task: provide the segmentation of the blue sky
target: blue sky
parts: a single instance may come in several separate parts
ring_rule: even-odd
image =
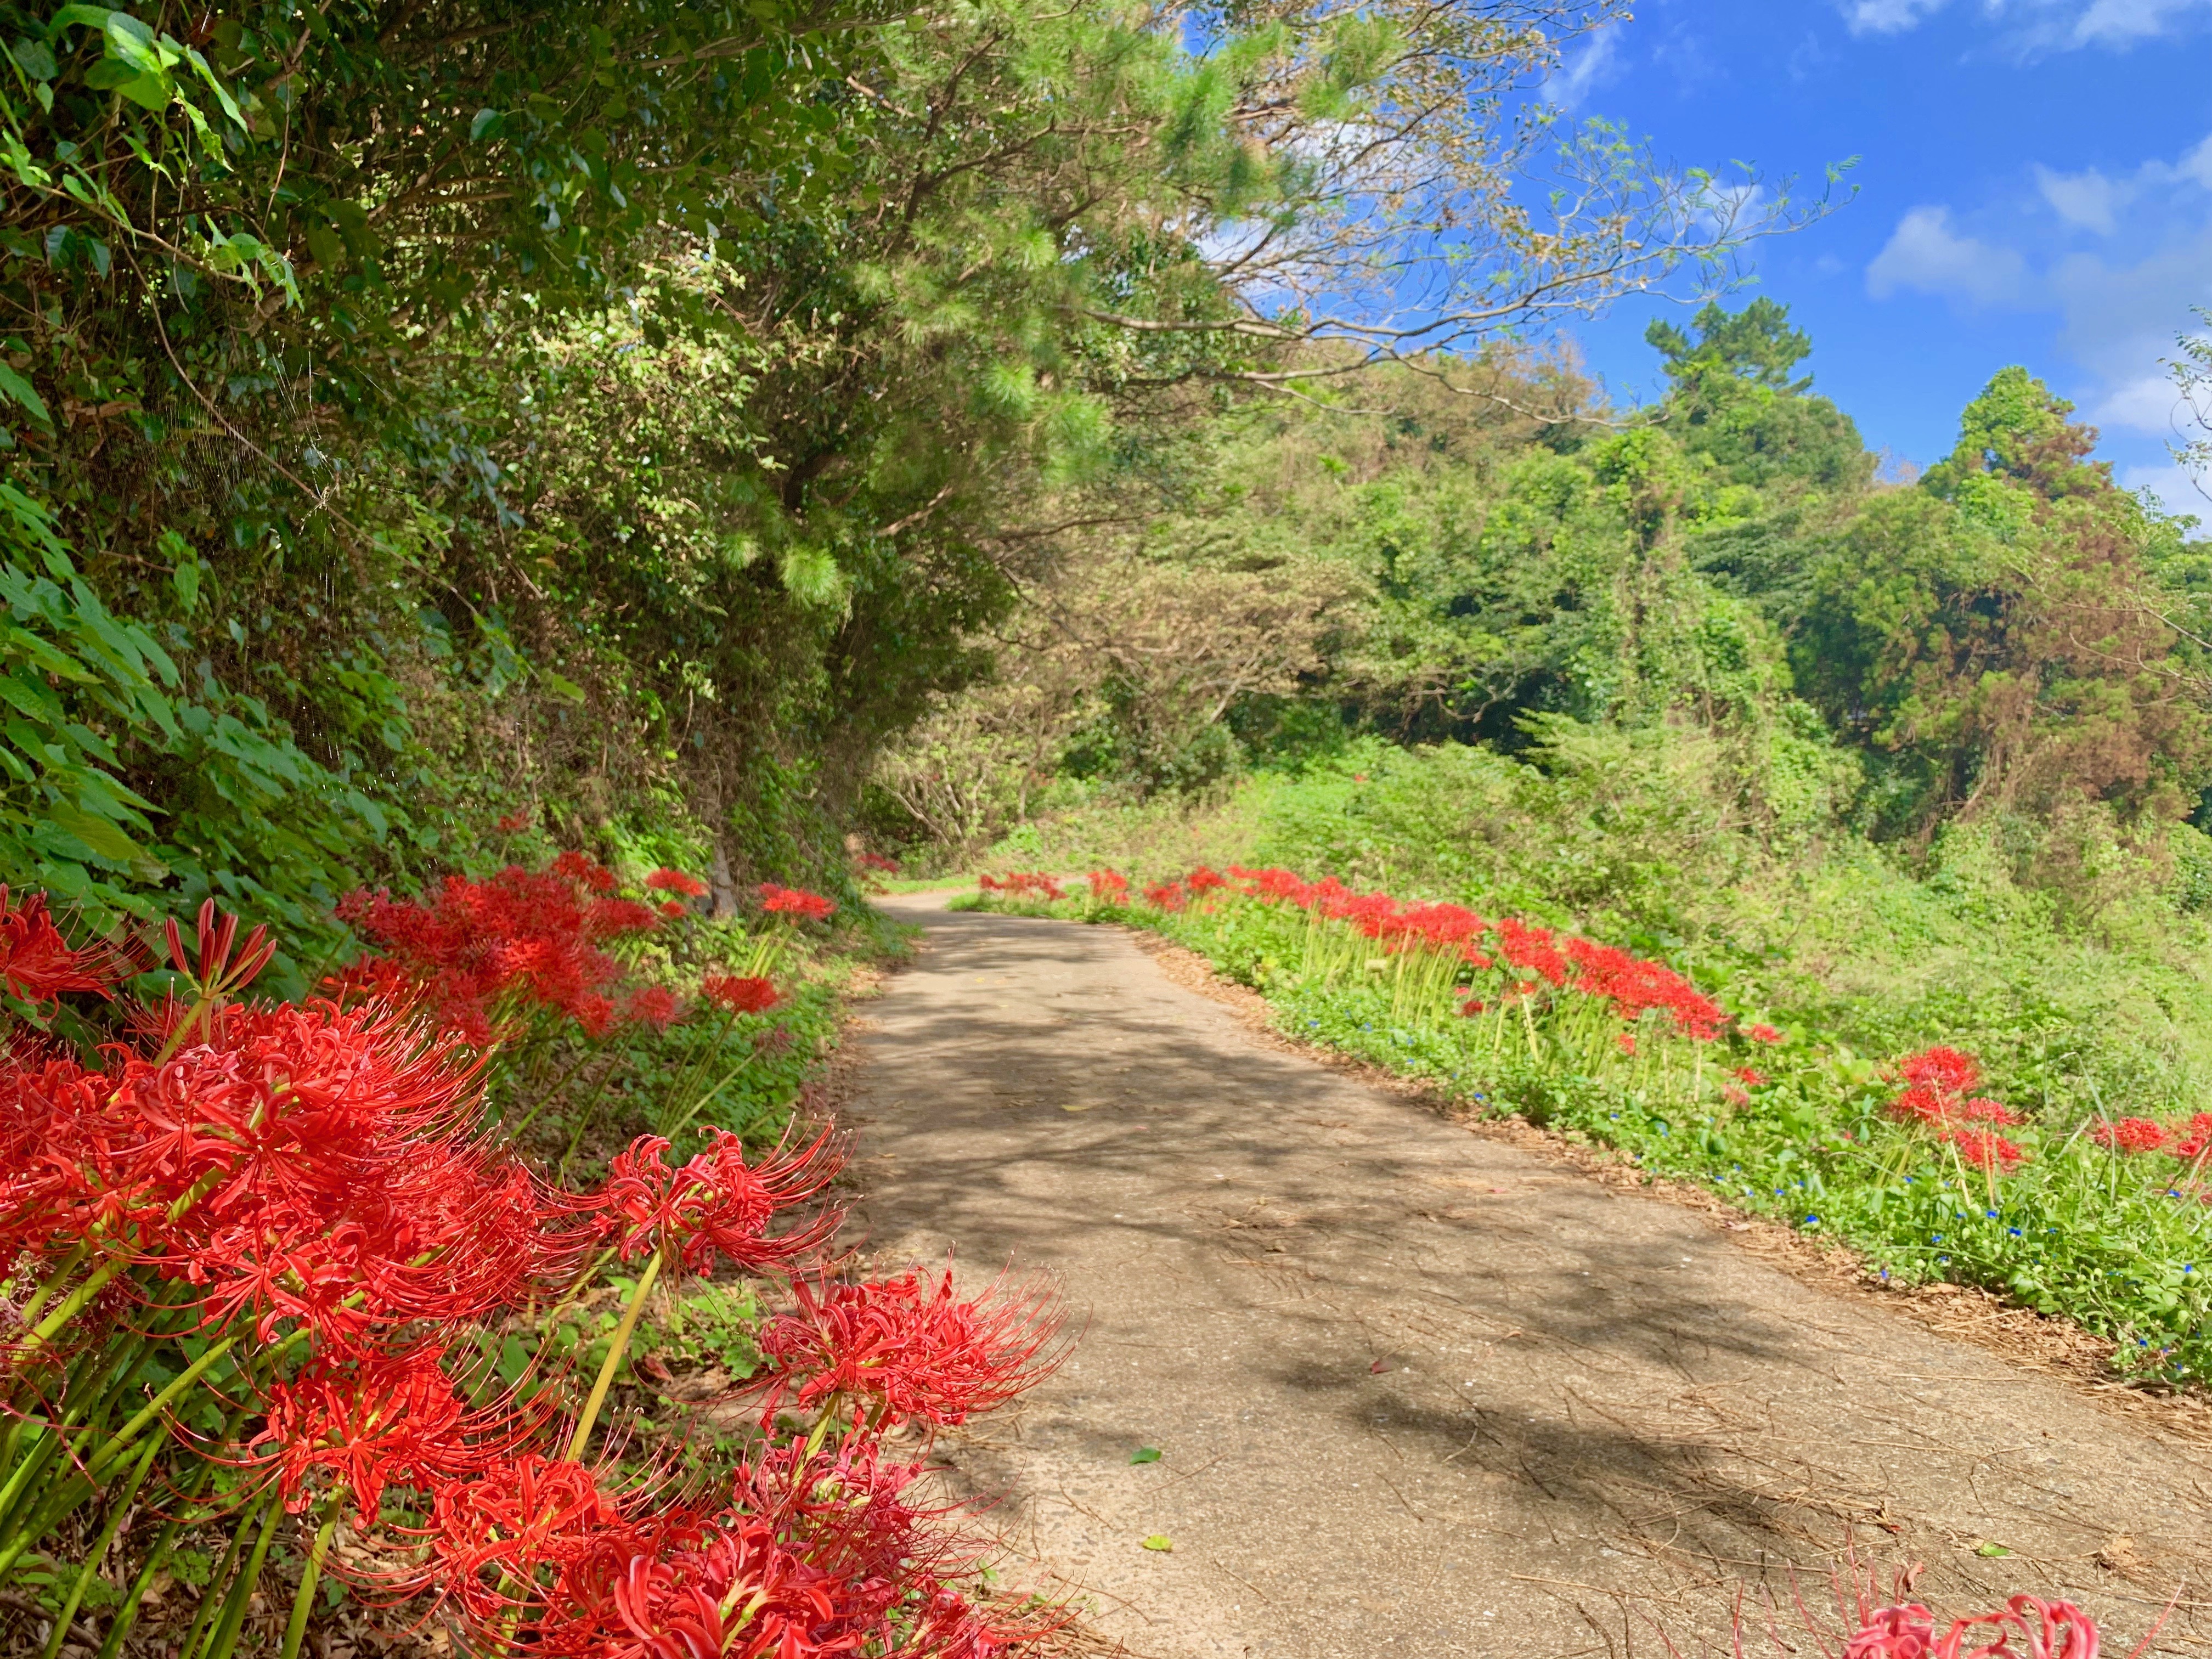
[[[2174,393],[2160,367],[2196,306],[2212,306],[2212,0],[1639,0],[1637,16],[1574,48],[1548,94],[1581,116],[1604,116],[1653,141],[1662,157],[1683,165],[1751,161],[1771,177],[1796,173],[1817,193],[1826,164],[1856,156],[1856,198],[1825,222],[1759,249],[1753,289],[1785,304],[1814,339],[1815,383],[1856,419],[1869,445],[1923,466],[1950,449],[1960,410],[1998,368],[2018,362],[2047,380],[2099,427],[2122,480],[2212,521],[2212,507],[2171,462]],[[1664,302],[1637,301],[1577,331],[1589,364],[1622,396],[1654,395],[1660,379],[1641,332],[1652,314],[1682,315]]]

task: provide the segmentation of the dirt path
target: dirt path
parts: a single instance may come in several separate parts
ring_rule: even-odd
[[[2212,1654],[2212,1455],[2162,1442],[2053,1381],[1856,1302],[1828,1296],[1753,1258],[1700,1214],[1577,1176],[1249,1036],[1226,1010],[1173,984],[1116,931],[941,909],[941,895],[887,903],[928,927],[928,950],[869,1012],[853,1110],[870,1247],[885,1261],[957,1255],[977,1275],[1010,1261],[1057,1273],[1083,1329],[1074,1358],[1024,1406],[942,1449],[1037,1571],[1082,1589],[1097,1630],[1157,1659],[1242,1654],[1348,1659],[1385,1654],[1538,1659],[1662,1653],[1656,1620],[1686,1656],[1725,1626],[1738,1587],[1797,1564],[1817,1596],[1847,1534],[1869,1561],[1927,1563],[1921,1595],[1962,1611],[2019,1589],[2063,1587],[2133,1643],[2182,1580],[2191,1586],[2158,1650]]]

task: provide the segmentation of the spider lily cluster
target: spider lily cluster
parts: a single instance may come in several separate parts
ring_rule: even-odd
[[[168,929],[169,990],[130,1000],[121,982],[152,965],[142,947],[70,948],[37,896],[0,901],[0,977],[15,1009],[0,1085],[0,1571],[40,1610],[46,1659],[73,1638],[116,1659],[187,1544],[216,1537],[195,1609],[162,1638],[171,1659],[226,1659],[242,1646],[295,1656],[319,1606],[343,1589],[396,1631],[441,1623],[470,1651],[597,1659],[803,1659],[830,1655],[987,1659],[1052,1629],[1052,1612],[979,1603],[964,1589],[981,1559],[946,1513],[916,1495],[927,1433],[1016,1395],[1053,1363],[1059,1316],[1048,1296],[1019,1285],[963,1297],[945,1271],[854,1281],[834,1271],[836,1143],[822,1131],[757,1154],[718,1127],[682,1158],[665,1134],[635,1138],[597,1184],[566,1185],[529,1160],[486,1110],[486,1058],[531,1019],[647,1021],[599,946],[657,921],[583,862],[446,886],[425,902],[349,901],[363,934],[387,948],[303,1002],[252,1002],[246,994],[274,942],[204,908],[195,941]],[[714,1404],[737,1431],[716,1449],[640,1434],[613,1408],[648,1308],[688,1274],[763,1279],[783,1308],[755,1333],[761,1364]],[[558,1319],[605,1285],[619,1291],[621,1316],[596,1366],[550,1340]],[[776,995],[764,976],[728,973],[702,985],[705,1008],[758,1009]],[[107,1000],[109,1040],[86,1050],[54,1034],[61,1010]]]
[[[1678,965],[1527,919],[1362,891],[1279,869],[1230,867],[1139,884],[1103,869],[1081,884],[1035,873],[992,878],[978,902],[1153,927],[1205,954],[1223,971],[1261,990],[1292,1032],[1416,1077],[1485,1112],[1507,1111],[1621,1151],[1646,1170],[1701,1182],[1745,1207],[1858,1247],[1877,1277],[1976,1283],[2047,1314],[2063,1314],[2112,1341],[2118,1371],[2191,1381],[2212,1371],[2212,1113],[2177,1119],[2109,1114],[2090,1091],[2053,1091],[2047,1067],[1993,1084],[1978,1056],[1942,1043],[1879,1060],[1821,1034],[1817,1017],[1775,1021],[1761,1010],[1732,1010]]]

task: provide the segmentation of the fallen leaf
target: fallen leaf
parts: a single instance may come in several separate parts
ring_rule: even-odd
[[[1984,1542],[1977,1547],[1975,1553],[1978,1557],[1993,1559],[2010,1556],[2013,1553],[2008,1547],[1996,1542]]]
[[[1172,1551],[1174,1547],[1172,1540],[1164,1534],[1153,1534],[1142,1540],[1142,1547],[1147,1550],[1164,1553]]]
[[[1139,1448],[1130,1455],[1129,1462],[1132,1465],[1148,1464],[1160,1462],[1163,1455],[1159,1449],[1147,1446]]]
[[[1386,1359],[1376,1359],[1370,1366],[1370,1372],[1376,1374],[1384,1374],[1389,1372],[1391,1369]]]

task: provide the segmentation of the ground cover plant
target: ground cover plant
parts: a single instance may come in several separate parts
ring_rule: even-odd
[[[1006,1281],[970,1297],[940,1268],[866,1280],[839,1270],[835,1136],[793,1113],[793,1090],[732,1079],[803,1034],[769,1024],[805,997],[834,901],[799,889],[763,889],[750,934],[700,939],[696,877],[656,869],[628,891],[613,871],[574,854],[404,898],[360,892],[343,908],[369,951],[301,1000],[253,1000],[276,940],[206,905],[196,929],[72,944],[39,893],[0,896],[0,963],[9,1030],[0,1079],[0,1588],[19,1644],[46,1656],[159,1651],[191,1659],[325,1647],[698,1658],[702,1656],[944,1655],[983,1659],[1048,1636],[1059,1613],[990,1593],[981,1547],[916,1490],[930,1431],[1011,1399],[1053,1363],[1058,1315],[1040,1286]]]
[[[2183,1099],[2121,1110],[2087,1091],[2031,1087],[2017,1052],[1996,1063],[1929,1036],[1870,1056],[1777,1009],[1709,991],[1655,951],[1627,950],[1568,928],[1449,902],[1413,902],[1277,868],[1230,866],[1141,884],[1103,868],[1073,886],[1038,872],[991,878],[974,902],[1153,927],[1267,995],[1287,1030],[1413,1076],[1485,1112],[1510,1112],[1624,1152],[1648,1171],[1700,1182],[1747,1209],[1856,1246],[1884,1276],[1977,1284],[2076,1322],[2112,1341],[2115,1367],[2128,1376],[2201,1384],[2212,1364],[2212,1301],[2204,1267],[2212,1242],[2212,1116]]]

